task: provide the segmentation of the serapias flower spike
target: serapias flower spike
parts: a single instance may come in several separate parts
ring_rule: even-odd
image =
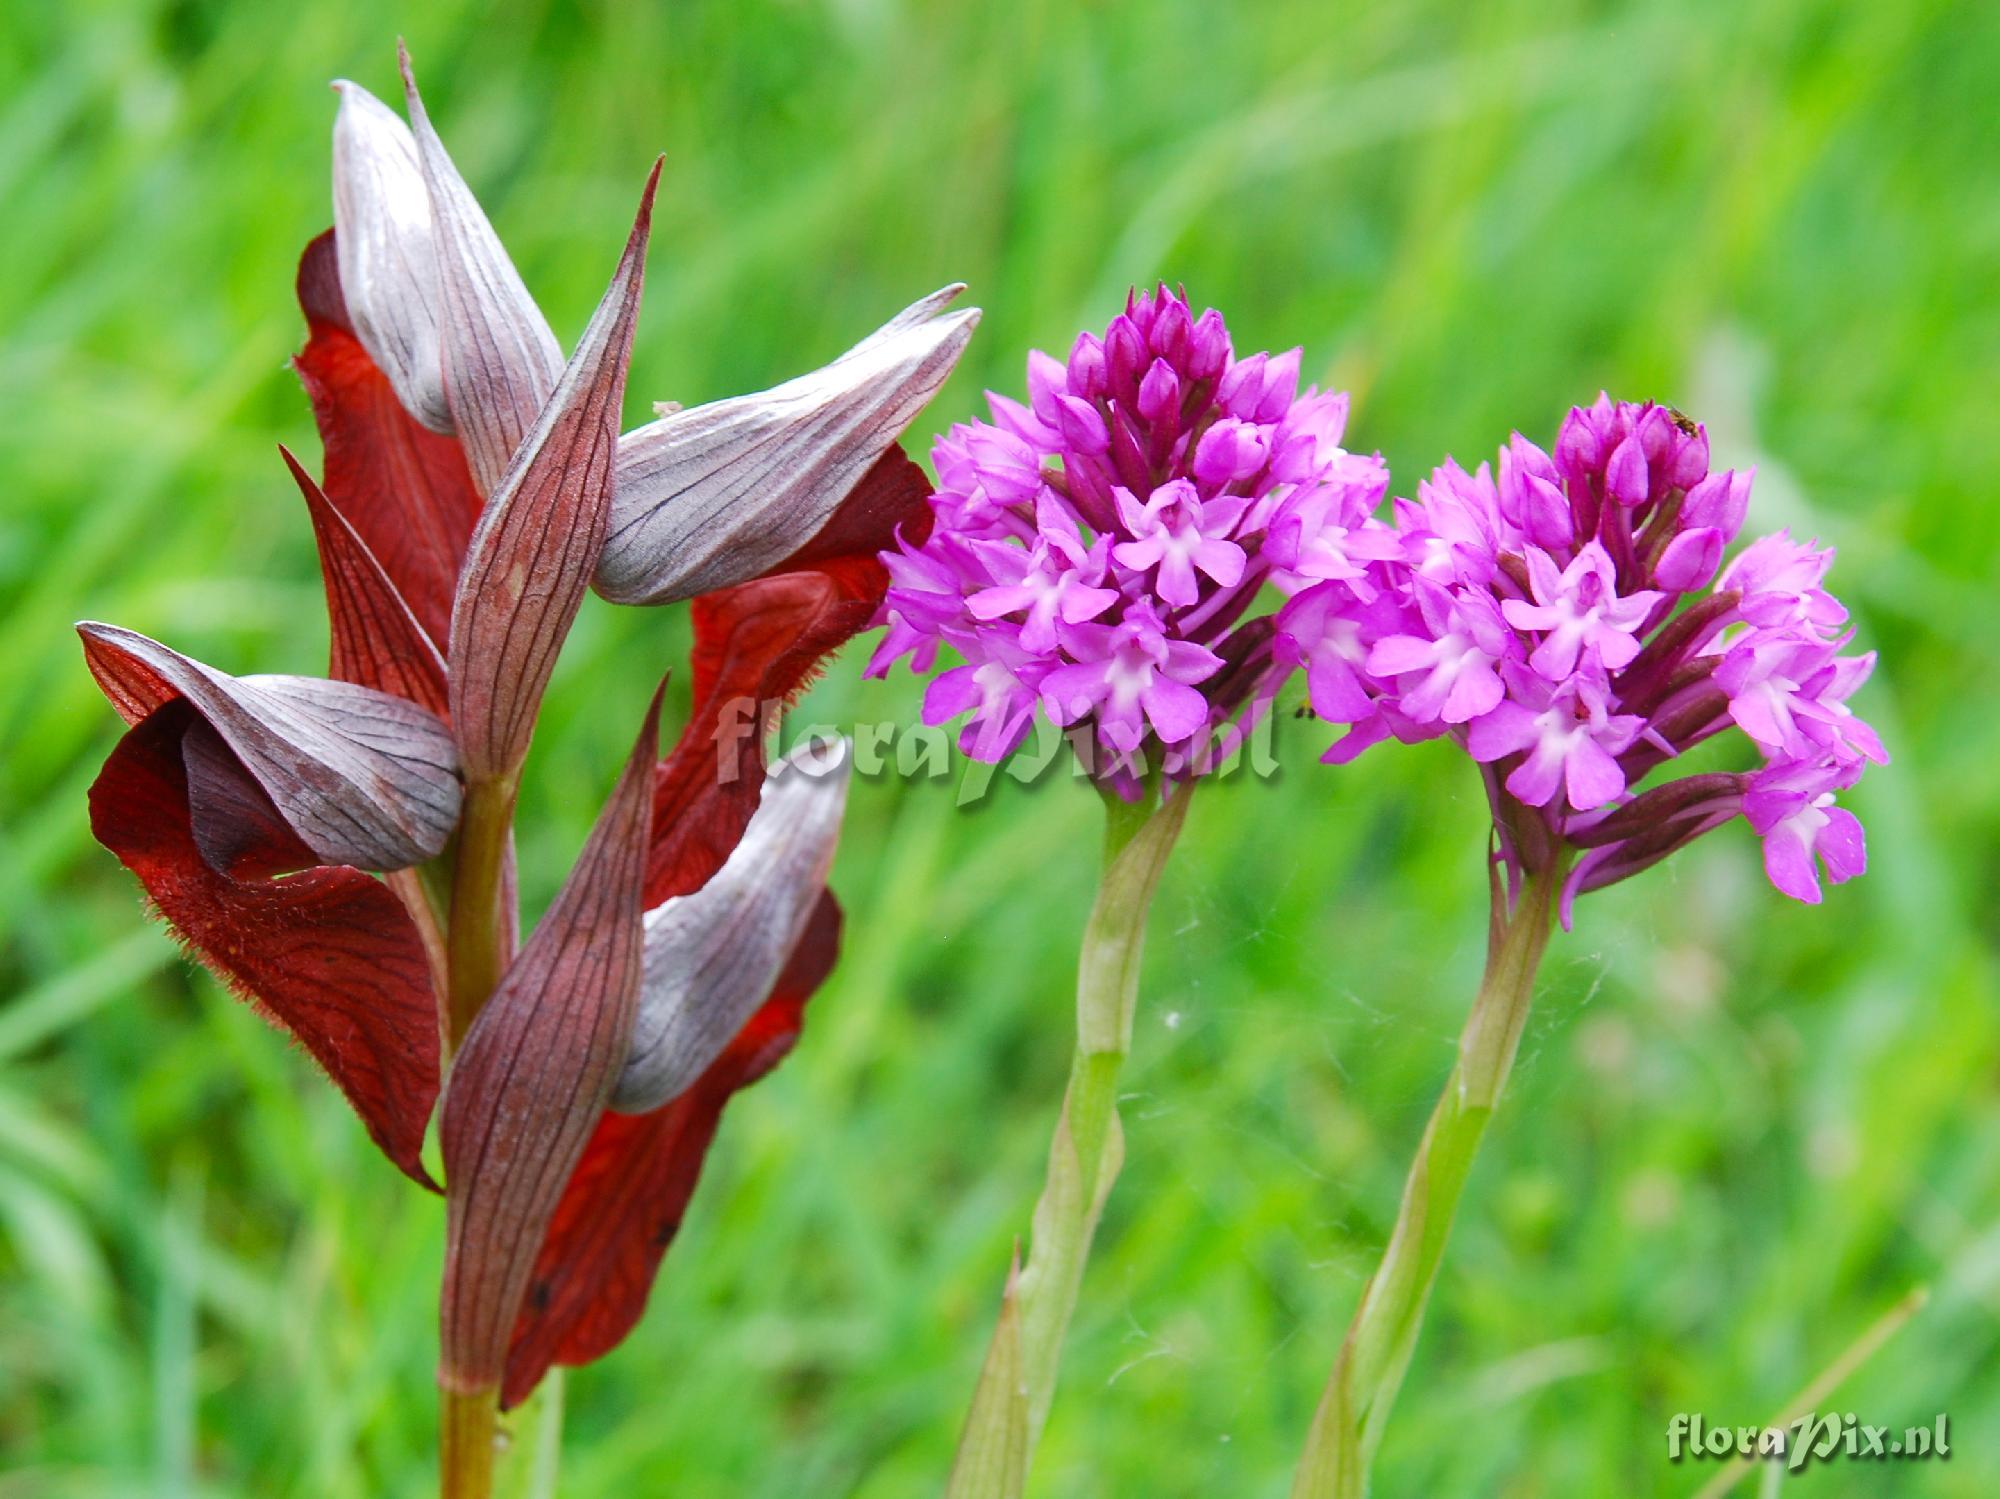
[[[297,283],[310,337],[296,360],[326,451],[318,483],[289,456],[319,547],[331,628],[330,678],[231,677],[114,626],[84,626],[88,662],[130,727],[92,791],[93,831],[129,866],[193,953],[299,1040],[340,1087],[391,1160],[428,1186],[420,1149],[440,1087],[447,928],[417,871],[445,869],[465,787],[511,778],[526,750],[549,670],[615,525],[624,539],[606,593],[647,603],[694,596],[694,708],[672,753],[624,781],[619,827],[631,831],[636,784],[648,833],[619,843],[620,891],[633,884],[642,981],[599,993],[583,1051],[550,1050],[545,1103],[561,1114],[530,1152],[576,1164],[529,1185],[471,1146],[471,1120],[493,1109],[480,1060],[516,1027],[553,938],[508,961],[458,1056],[447,1140],[457,1241],[482,1290],[456,1283],[448,1368],[520,1400],[550,1365],[598,1357],[634,1325],[727,1100],[783,1057],[838,949],[839,911],[825,886],[846,775],[774,774],[764,817],[766,730],[823,657],[868,623],[888,586],[878,551],[928,526],[927,481],[896,442],[965,348],[977,311],[938,315],[956,287],[918,303],[824,370],[759,394],[669,415],[621,438],[618,429],[653,183],[606,299],[569,361],[425,114],[404,60],[413,129],[361,87],[343,82],[334,135],[335,229],[306,248]],[[722,962],[707,918],[724,921],[739,939]],[[650,1015],[646,1055],[631,1057],[632,1017]]]

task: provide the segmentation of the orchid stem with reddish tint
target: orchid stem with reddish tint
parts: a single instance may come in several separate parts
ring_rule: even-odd
[[[515,802],[515,781],[475,781],[468,785],[451,880],[444,1009],[441,1019],[442,1059],[448,1069],[484,1003],[492,996],[506,967],[513,916],[506,908],[504,870]],[[440,1466],[442,1499],[489,1499],[493,1492],[499,1393],[497,1388],[463,1391],[440,1387]],[[447,1194],[457,1191],[460,1183],[448,1177]]]
[[[506,967],[513,914],[507,907],[504,872],[515,804],[516,780],[474,780],[467,788],[450,883],[444,1015],[440,1015],[443,1063],[448,1068],[484,1004],[494,992]],[[493,1489],[498,1429],[498,1389],[460,1391],[440,1387],[440,1466],[442,1499],[490,1499]],[[448,1195],[460,1184],[447,1178]]]
[[[1123,1160],[1123,1137],[1117,1110],[1118,1076],[1130,1046],[1147,917],[1159,878],[1184,821],[1192,783],[1186,783],[1155,811],[1150,798],[1131,804],[1106,791],[1105,871],[1085,930],[1079,959],[1077,1044],[1042,1191],[1033,1213],[1029,1257],[1010,1284],[948,1486],[948,1499],[1012,1499],[1021,1492],[1054,1396],[1061,1354],[1100,1213]]]
[[[456,1052],[480,1010],[493,993],[506,966],[512,915],[504,907],[504,872],[518,781],[512,776],[498,781],[475,780],[467,786],[452,879],[447,944],[449,970],[443,1030],[446,1058]]]
[[[1528,872],[1510,903],[1504,881],[1495,880],[1493,917],[1485,973],[1459,1043],[1459,1057],[1436,1104],[1406,1179],[1399,1211],[1382,1260],[1368,1282],[1315,1415],[1292,1491],[1292,1499],[1360,1499],[1367,1494],[1369,1468],[1416,1343],[1461,1196],[1484,1132],[1504,1089],[1527,1019],[1537,970],[1549,939],[1568,859],[1559,853],[1552,866]]]

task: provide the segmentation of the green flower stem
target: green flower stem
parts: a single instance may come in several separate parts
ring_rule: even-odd
[[[515,777],[498,780],[473,780],[466,788],[451,881],[447,943],[448,980],[442,1032],[447,1060],[459,1048],[475,1017],[496,988],[506,965],[513,918],[505,902],[505,869],[517,787]]]
[[[498,1390],[489,1389],[471,1392],[442,1390],[440,1404],[440,1462],[442,1499],[492,1499],[498,1432]]]
[[[1063,1344],[1103,1203],[1123,1161],[1123,1139],[1117,1108],[1118,1073],[1129,1050],[1147,916],[1159,877],[1185,819],[1190,789],[1184,786],[1156,812],[1106,796],[1105,869],[1083,938],[1079,961],[1077,1044],[1042,1191],[1032,1216],[1028,1262],[1010,1277],[999,1321],[947,1488],[948,1499],[1018,1499],[1053,1399]]]
[[[555,1499],[563,1415],[563,1370],[554,1367],[524,1403],[504,1416],[499,1412],[497,1390],[441,1391],[440,1460],[442,1499]]]
[[[1529,1012],[1535,975],[1550,935],[1555,902],[1567,864],[1559,858],[1554,867],[1529,875],[1510,910],[1497,883],[1485,974],[1459,1043],[1459,1056],[1426,1128],[1408,1176],[1390,1240],[1357,1308],[1315,1416],[1292,1490],[1293,1499],[1364,1499],[1369,1469],[1417,1340],[1457,1206],[1485,1129],[1505,1086]]]

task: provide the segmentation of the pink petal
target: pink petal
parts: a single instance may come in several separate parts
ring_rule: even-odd
[[[933,726],[944,724],[960,714],[974,710],[982,704],[985,694],[977,679],[980,668],[977,664],[966,664],[946,671],[931,680],[925,690],[922,708],[922,719],[925,724]]]
[[[1817,853],[1824,860],[1829,878],[1835,883],[1840,883],[1865,872],[1867,863],[1864,830],[1857,817],[1843,808],[1831,807],[1824,809],[1828,824],[1820,830],[1816,842]]]
[[[1519,629],[1537,631],[1553,629],[1564,620],[1563,611],[1551,606],[1533,604],[1521,599],[1505,599],[1500,604],[1502,614],[1507,623]]]
[[[1575,669],[1581,642],[1575,629],[1561,629],[1547,636],[1530,655],[1529,664],[1534,671],[1550,681],[1559,682],[1570,675]]]
[[[1547,552],[1537,546],[1526,549],[1525,558],[1530,576],[1531,590],[1536,601],[1543,605],[1551,604],[1565,593],[1564,575]]]
[[[1548,740],[1542,740],[1523,763],[1510,774],[1505,784],[1508,790],[1523,803],[1530,806],[1544,806],[1554,797],[1562,779],[1564,756]]]
[[[1447,723],[1463,723],[1487,713],[1499,703],[1505,691],[1499,675],[1482,662],[1475,661],[1463,665],[1453,681],[1439,716]]]
[[[1470,722],[1467,739],[1468,752],[1476,761],[1489,762],[1527,748],[1539,739],[1536,715],[1517,703],[1503,700],[1485,714]]]
[[[1220,670],[1224,664],[1222,658],[1210,649],[1195,642],[1168,640],[1165,647],[1165,660],[1161,669],[1166,676],[1183,683],[1201,683]]]
[[[1370,673],[1379,676],[1388,676],[1428,669],[1435,661],[1437,652],[1435,642],[1408,635],[1395,635],[1377,641],[1370,650],[1366,665]]]
[[[1245,570],[1246,558],[1242,547],[1230,541],[1211,538],[1203,541],[1194,551],[1193,558],[1196,565],[1215,582],[1225,588],[1232,587],[1240,581]]]
[[[1084,622],[1096,618],[1115,603],[1120,597],[1117,590],[1078,586],[1072,586],[1064,591],[1060,609],[1063,621],[1073,624]]]
[[[1163,743],[1176,744],[1199,732],[1206,722],[1208,709],[1206,700],[1196,688],[1175,681],[1163,675],[1155,675],[1152,683],[1140,696],[1146,715]]]
[[[1349,664],[1337,658],[1317,652],[1308,662],[1308,690],[1313,711],[1322,719],[1336,723],[1355,723],[1369,716],[1374,710],[1373,704]]]
[[[1156,529],[1137,540],[1117,544],[1113,549],[1113,556],[1122,565],[1139,570],[1151,568],[1160,561],[1166,550],[1164,532]]]
[[[1640,643],[1635,637],[1619,630],[1600,627],[1592,633],[1591,639],[1597,650],[1601,663],[1606,669],[1615,671],[1630,663],[1640,652]]]
[[[1184,606],[1194,603],[1199,598],[1199,588],[1192,563],[1185,552],[1175,549],[1164,551],[1157,574],[1156,587],[1160,597],[1171,605]]]
[[[1786,822],[1773,829],[1763,840],[1764,862],[1768,878],[1780,892],[1807,904],[1818,904],[1821,900],[1821,891],[1810,847]]]
[[[1389,737],[1390,731],[1387,722],[1380,715],[1360,721],[1321,755],[1321,763],[1340,765],[1350,763],[1366,750]]]
[[[982,590],[967,597],[966,608],[973,618],[984,621],[990,621],[1011,613],[1031,607],[1041,595],[1041,589],[1025,586],[1006,586]]]
[[[1626,782],[1624,774],[1614,759],[1601,747],[1587,736],[1575,742],[1566,758],[1565,777],[1567,795],[1570,805],[1578,811],[1589,811],[1610,802],[1623,792]]]
[[[1042,680],[1039,694],[1051,718],[1060,725],[1067,725],[1089,714],[1104,694],[1103,668],[1098,665],[1076,664],[1058,668]]]
[[[1788,725],[1780,721],[1770,693],[1754,688],[1740,696],[1732,696],[1729,705],[1730,716],[1750,737],[1761,745],[1774,748],[1783,746],[1788,736]]]

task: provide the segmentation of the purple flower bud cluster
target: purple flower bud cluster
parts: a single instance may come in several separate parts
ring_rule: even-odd
[[[969,713],[959,742],[969,756],[996,762],[1022,742],[1038,706],[1058,727],[1087,726],[1109,761],[1099,774],[1124,787],[1150,767],[1180,777],[1208,769],[1237,732],[1267,707],[1288,667],[1273,657],[1273,618],[1243,618],[1266,581],[1290,594],[1326,578],[1364,584],[1370,567],[1399,554],[1394,532],[1371,516],[1388,486],[1381,460],[1342,449],[1347,397],[1299,387],[1301,350],[1236,359],[1222,318],[1165,289],[1134,295],[1102,336],[1081,334],[1064,362],[1037,351],[1028,360],[1026,405],[989,392],[992,421],[960,424],[935,445],[934,525],[925,541],[882,554],[893,581],[877,622],[889,627],[867,670],[879,676],[906,654],[924,672],[948,644],[965,662],[936,676],[925,693],[924,721],[935,725]]]
[[[1311,703],[1321,717],[1351,727],[1325,758],[1341,763],[1389,736],[1408,742],[1449,733],[1483,766],[1509,873],[1547,866],[1565,846],[1579,851],[1564,890],[1564,921],[1574,896],[1630,876],[1740,813],[1763,839],[1766,869],[1777,889],[1807,903],[1820,900],[1818,862],[1836,883],[1865,867],[1861,825],[1833,797],[1886,755],[1878,738],[1846,705],[1873,667],[1873,654],[1847,655],[1846,609],[1821,586],[1833,553],[1779,533],[1758,539],[1723,568],[1723,552],[1745,521],[1752,472],[1710,470],[1707,432],[1668,407],[1600,400],[1567,415],[1552,455],[1516,434],[1491,467],[1469,473],[1450,460],[1394,508],[1393,547],[1363,546],[1364,568],[1296,590],[1278,617],[1278,660],[1306,666]],[[1732,726],[1753,742],[1765,765],[1751,774],[1693,774],[1636,790],[1655,769]]]

